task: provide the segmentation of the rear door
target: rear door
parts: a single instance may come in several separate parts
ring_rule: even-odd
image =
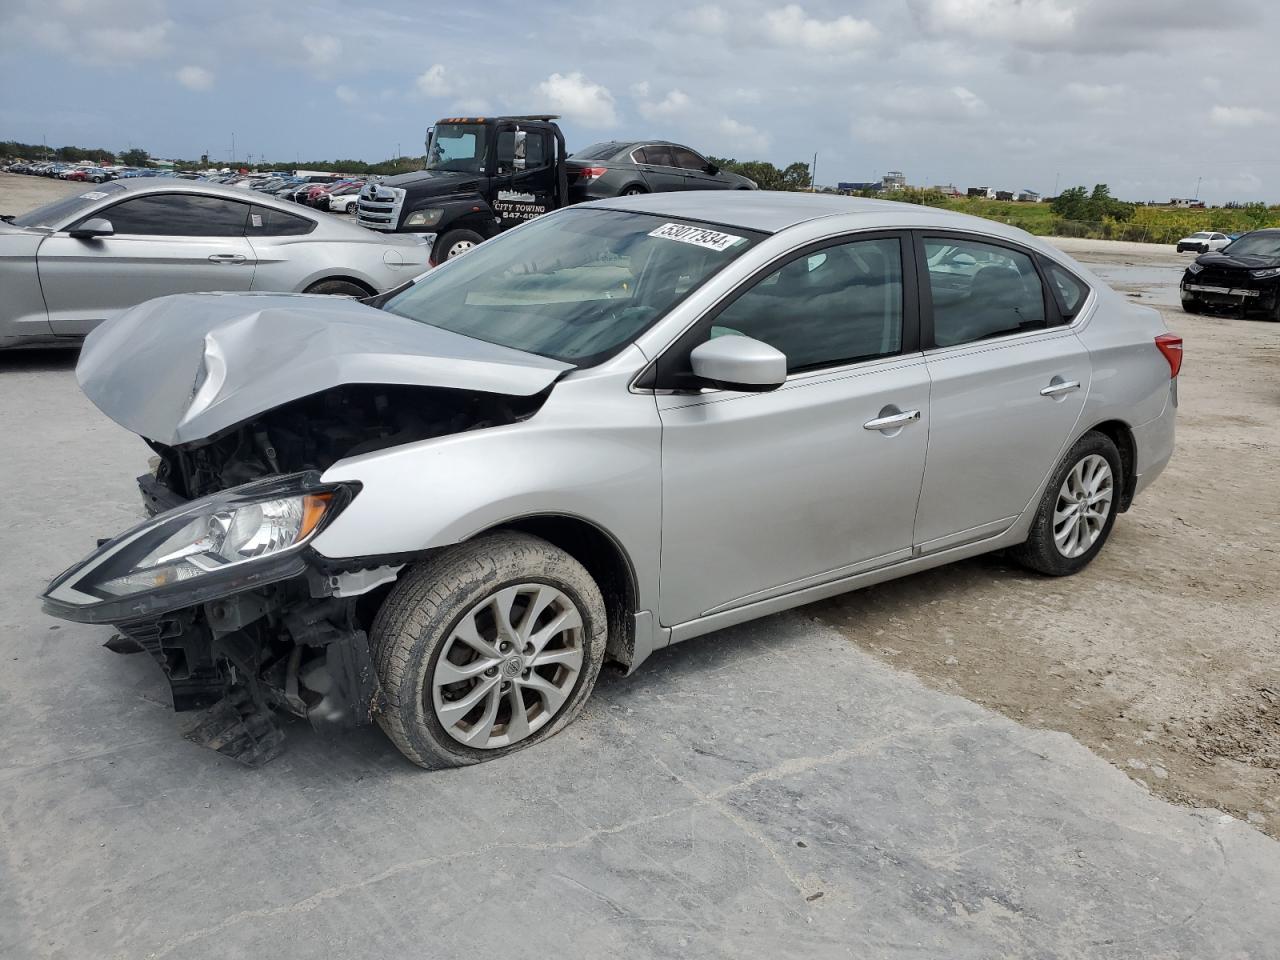
[[[915,551],[925,554],[994,536],[1008,528],[1024,511],[1074,435],[1090,385],[1091,365],[1088,352],[1062,317],[1031,253],[997,240],[962,234],[924,233],[917,238],[917,258],[923,264],[921,300],[922,339],[931,386],[931,426],[928,454],[916,523]]]
[[[251,204],[216,196],[188,193],[151,193],[129,198],[92,214],[111,222],[115,232],[112,236],[89,240],[74,239],[64,230],[49,237],[39,246],[38,269],[53,332],[60,335],[84,335],[101,322],[149,299],[170,294],[211,291],[248,291],[252,285],[256,260],[252,246],[244,235]]]
[[[665,144],[651,144],[636,148],[631,155],[641,163],[640,167],[643,179],[651,192],[668,192],[684,190],[686,185],[684,172],[676,166],[670,146]]]

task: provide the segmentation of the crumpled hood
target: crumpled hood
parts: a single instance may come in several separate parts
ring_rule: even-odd
[[[185,294],[151,300],[96,328],[86,339],[75,373],[85,395],[114,421],[145,438],[171,446],[202,439],[284,403],[344,384],[422,385],[518,396],[534,395],[549,387],[570,364],[473,339],[388,313],[346,298],[296,294]]]
[[[1199,255],[1196,259],[1196,263],[1206,267],[1213,267],[1235,269],[1256,269],[1273,267],[1280,265],[1280,258],[1273,256],[1269,256],[1253,254],[1234,254],[1216,252]]]

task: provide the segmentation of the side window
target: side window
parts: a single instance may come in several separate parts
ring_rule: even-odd
[[[538,169],[547,165],[548,152],[546,148],[547,137],[537,132],[529,132],[526,138],[525,150],[526,170]],[[497,144],[498,156],[498,175],[506,175],[513,171],[515,142],[514,131],[508,130],[499,133]]]
[[[702,171],[707,165],[707,161],[688,149],[681,147],[672,147],[671,152],[673,156],[675,165],[683,169]]]
[[[647,159],[646,147],[639,147],[631,151],[630,157],[633,162],[640,164],[644,164],[653,162]]]
[[[244,235],[250,206],[246,203],[196,194],[150,194],[123,201],[98,214],[110,221],[116,235],[212,237],[239,237]]]
[[[315,222],[304,217],[298,216],[271,208],[255,205],[251,211],[246,231],[247,236],[292,236],[310,234],[316,227]]]
[[[710,336],[746,335],[772,345],[787,356],[789,372],[896,354],[901,351],[903,323],[903,285],[900,241],[895,238],[855,241],[827,248],[789,262],[742,294],[715,318]]]
[[[934,343],[939,346],[952,346],[1027,330],[1044,328],[1047,324],[1042,284],[1031,258],[1012,249],[965,239],[926,238],[924,242],[933,307]]]
[[[673,167],[675,162],[672,156],[671,148],[665,145],[648,145],[643,148],[646,163],[654,165]]]
[[[1089,291],[1087,285],[1065,269],[1052,261],[1041,259],[1042,266],[1050,281],[1051,288],[1056,298],[1062,316],[1069,321],[1077,315],[1087,298]]]

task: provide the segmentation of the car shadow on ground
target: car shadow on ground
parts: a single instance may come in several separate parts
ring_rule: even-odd
[[[32,373],[65,371],[74,370],[80,354],[80,345],[76,345],[0,350],[0,374],[12,372],[27,372]]]
[[[809,642],[804,630],[782,629],[784,623],[797,617],[827,626],[846,617],[869,629],[871,623],[898,616],[905,617],[925,598],[944,600],[971,590],[978,581],[1004,577],[1016,582],[1028,576],[997,554],[981,556],[800,607],[655,651],[631,677],[612,664],[604,666],[582,722],[592,723],[592,716],[620,710],[624,715],[634,698],[650,698],[662,675],[676,675],[686,681],[698,676],[708,677],[759,656],[786,656],[790,648]],[[411,765],[375,725],[330,735],[317,734],[304,720],[279,714],[275,718],[286,734],[285,754],[264,769],[272,779],[304,780],[311,784],[330,777],[333,781],[399,779],[406,774],[423,773]],[[157,666],[144,654],[129,655],[126,672],[139,680],[153,676],[151,700],[168,702],[168,691]],[[200,713],[172,716],[175,737],[196,724]],[[192,759],[222,765],[230,772],[240,768],[234,761],[208,755]],[[572,744],[567,738],[557,738],[533,749],[554,751],[556,742]]]

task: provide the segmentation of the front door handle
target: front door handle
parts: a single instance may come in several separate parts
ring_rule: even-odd
[[[240,264],[245,263],[247,259],[244,255],[238,254],[214,254],[209,256],[208,260],[215,263],[221,263]]]
[[[871,431],[886,431],[899,429],[909,424],[919,421],[922,413],[918,410],[910,410],[880,416],[864,423],[864,429]]]
[[[1061,396],[1079,389],[1081,385],[1079,381],[1064,381],[1056,376],[1051,383],[1040,390],[1040,395],[1046,397],[1052,398]]]

